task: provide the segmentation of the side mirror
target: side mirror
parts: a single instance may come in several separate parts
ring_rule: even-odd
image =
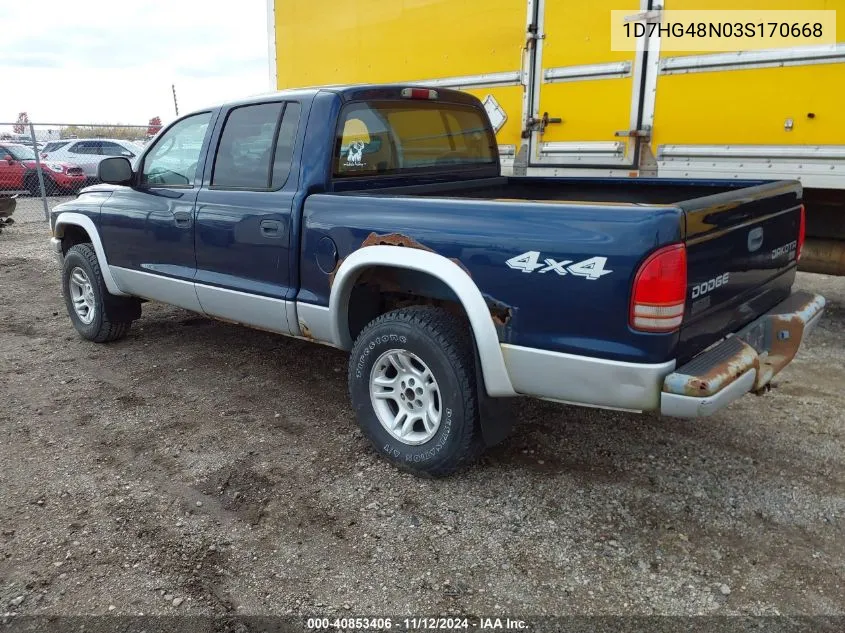
[[[14,164],[14,159],[13,157],[9,155],[10,156],[6,156],[6,162],[10,165]]]
[[[98,166],[98,177],[102,182],[110,184],[123,185],[131,183],[133,176],[132,166],[129,160],[123,157],[110,157],[101,161]]]

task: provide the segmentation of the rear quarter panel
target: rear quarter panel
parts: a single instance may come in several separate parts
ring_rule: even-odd
[[[330,277],[317,266],[318,243],[327,236],[335,243],[340,261],[379,236],[398,234],[464,266],[490,305],[509,310],[510,317],[497,328],[502,343],[632,362],[661,362],[670,358],[678,336],[635,333],[627,327],[630,286],[639,263],[656,247],[681,240],[682,214],[677,208],[603,204],[568,204],[350,195],[314,194],[306,199],[303,216],[300,301],[327,306],[331,292]],[[547,258],[575,263],[595,257],[606,257],[605,270],[613,271],[595,280],[552,271],[527,273],[509,267],[505,261],[530,251],[540,252],[539,263]]]

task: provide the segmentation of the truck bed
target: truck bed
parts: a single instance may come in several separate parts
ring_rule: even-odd
[[[787,297],[794,278],[801,216],[800,183],[789,181],[669,181],[658,179],[552,178],[498,177],[459,181],[454,180],[406,186],[384,186],[391,180],[346,182],[327,198],[347,197],[340,218],[335,205],[332,221],[370,229],[339,250],[353,250],[374,236],[399,233],[449,257],[460,259],[480,286],[512,311],[511,329],[502,333],[502,342],[545,348],[573,354],[597,354],[629,362],[660,362],[672,357],[683,363],[731,332],[737,331]],[[629,296],[636,272],[644,257],[659,247],[671,243],[685,243],[687,295],[680,330],[663,335],[635,332],[628,326]],[[520,256],[552,261],[603,261],[612,275],[575,286],[557,274],[513,275],[507,262]],[[577,291],[578,300],[567,300],[568,337],[559,336],[559,322],[544,313],[550,296]],[[467,235],[467,226],[482,232],[493,245],[479,249]],[[609,331],[623,344],[610,351],[602,337]],[[400,216],[402,231],[395,231]]]
[[[425,197],[448,197],[487,200],[551,201],[573,203],[605,203],[654,205],[673,204],[762,184],[763,181],[693,181],[639,178],[627,180],[615,178],[562,178],[501,177],[460,183],[420,185],[404,187],[387,187],[377,192],[383,194]],[[372,195],[376,193],[371,188],[359,194]]]

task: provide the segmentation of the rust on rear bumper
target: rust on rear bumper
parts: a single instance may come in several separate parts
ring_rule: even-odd
[[[738,338],[731,338],[668,375],[664,381],[663,392],[695,397],[709,397],[719,392],[751,369],[758,369],[759,356],[754,348]]]
[[[824,297],[808,292],[800,291],[794,293],[783,302],[735,334],[668,375],[664,381],[663,392],[678,395],[704,398],[717,394],[749,371],[755,370],[756,376],[752,390],[758,390],[766,386],[795,356],[802,342],[823,313],[825,302]]]

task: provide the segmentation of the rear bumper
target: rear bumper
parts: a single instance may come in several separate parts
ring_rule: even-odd
[[[763,388],[788,364],[821,318],[826,301],[820,295],[799,291],[753,322],[678,369],[674,360],[658,364],[645,364],[614,361],[504,344],[501,348],[511,383],[518,394],[584,406],[635,411],[658,411],[667,416],[687,418],[708,416],[749,392]]]
[[[660,402],[660,410],[663,415],[686,418],[707,416],[725,407],[748,392],[762,389],[794,358],[800,347],[819,322],[825,307],[824,297],[803,291],[799,291],[749,325],[671,373],[664,379]]]

